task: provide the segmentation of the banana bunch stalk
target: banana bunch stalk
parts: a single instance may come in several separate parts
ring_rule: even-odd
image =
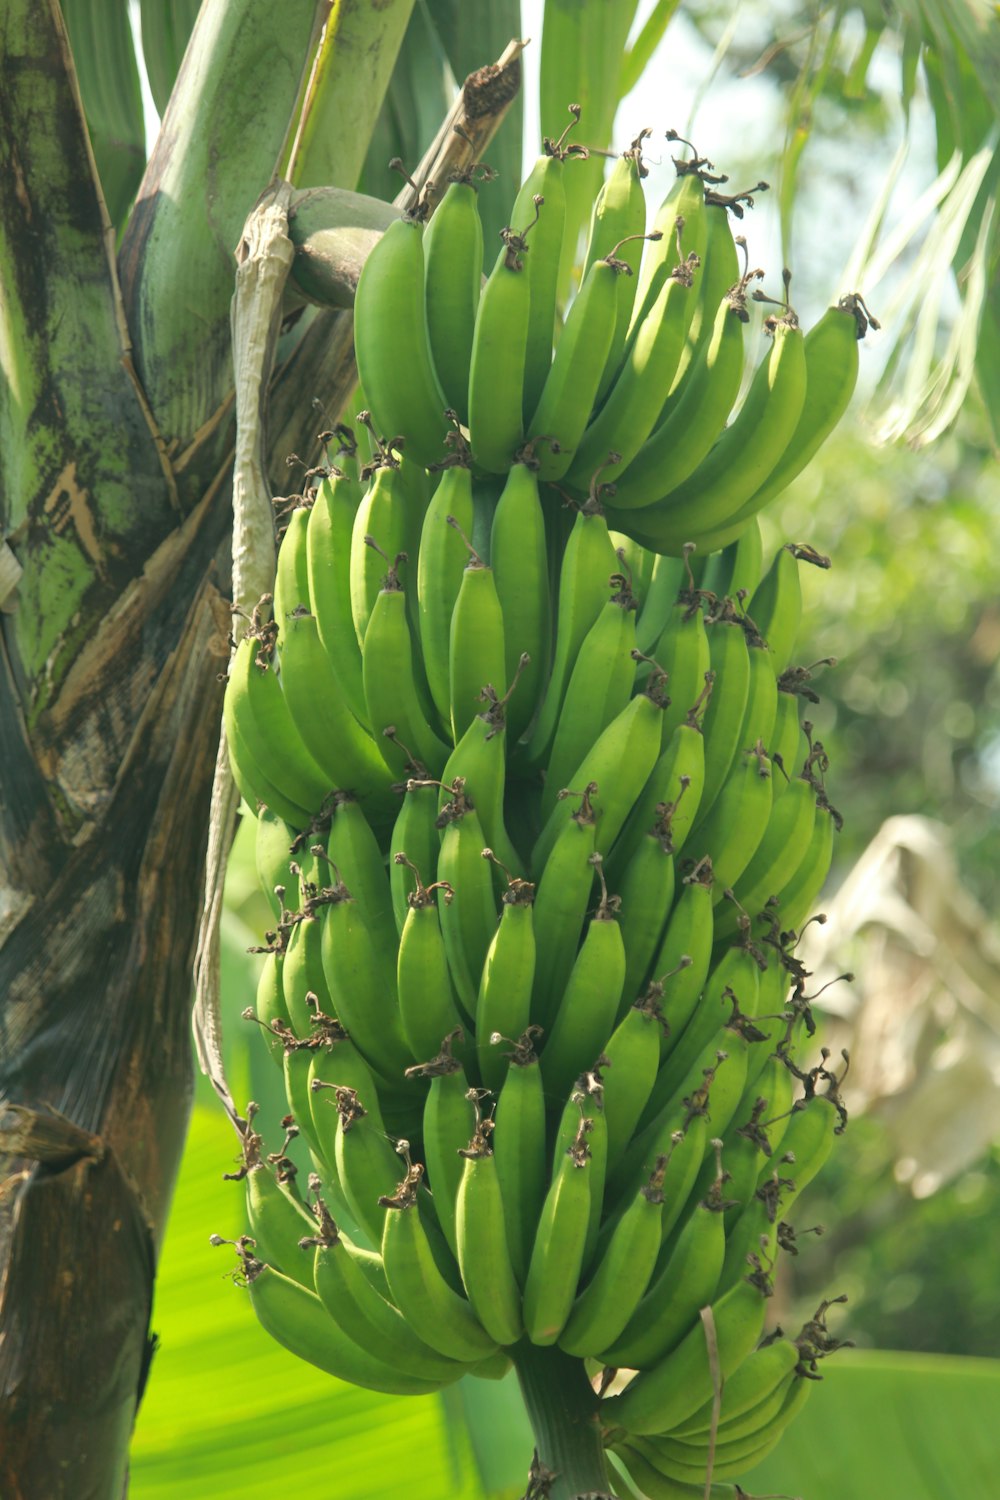
[[[571,149],[550,142],[515,199],[494,267],[481,282],[482,236],[472,175],[453,182],[429,223],[419,211],[394,223],[369,258],[357,290],[356,323],[366,460],[345,428],[342,451],[286,509],[273,597],[262,599],[231,660],[224,720],[234,776],[257,829],[257,868],[272,911],[254,1008],[312,1166],[305,1195],[285,1150],[265,1160],[251,1123],[243,1146],[250,1235],[239,1247],[246,1285],[259,1320],[287,1348],[340,1378],[384,1392],[429,1392],[470,1374],[496,1379],[513,1365],[522,1382],[552,1500],[612,1488],[608,1454],[652,1498],[702,1495],[708,1473],[725,1487],[763,1458],[809,1394],[817,1358],[834,1346],[820,1314],[796,1341],[765,1330],[777,1256],[795,1241],[788,1214],[845,1125],[839,1073],[808,1056],[814,1025],[796,941],[828,873],[839,818],[826,793],[827,756],[800,712],[819,664],[795,666],[801,564],[830,565],[803,543],[763,559],[757,513],[804,465],[842,413],[855,381],[865,310],[847,296],[804,335],[786,299],[764,321],[770,344],[735,418],[753,273],[728,225],[749,197],[722,198],[702,158],[685,159],[648,236],[638,142],[617,160],[595,204],[581,285],[556,339],[556,288]]]

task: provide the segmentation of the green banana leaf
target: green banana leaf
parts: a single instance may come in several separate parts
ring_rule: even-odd
[[[73,58],[97,168],[111,222],[118,228],[123,224],[143,174],[146,158],[142,95],[129,18],[128,0],[62,0],[62,10],[71,45]]]
[[[391,1500],[405,1492],[409,1500],[438,1500],[447,1493],[457,1500],[483,1500],[463,1445],[445,1433],[445,1410],[437,1397],[402,1398],[383,1396],[339,1383],[284,1351],[258,1326],[245,1293],[232,1283],[233,1251],[208,1244],[213,1231],[231,1237],[242,1230],[242,1188],[221,1180],[223,1171],[233,1170],[237,1141],[224,1114],[208,1100],[196,1106],[159,1271],[153,1325],[160,1339],[132,1447],[130,1496],[135,1500],[165,1500],[182,1494],[190,1500],[268,1500],[292,1491],[362,1500]]]
[[[784,1493],[807,1496],[811,1500],[969,1500],[997,1493],[997,1413],[1000,1408],[1000,1361],[894,1352],[855,1351],[840,1353],[823,1367],[824,1380],[774,1454],[747,1478],[753,1494]]]
[[[166,108],[202,0],[139,0],[142,48],[147,76],[156,110],[162,116]]]

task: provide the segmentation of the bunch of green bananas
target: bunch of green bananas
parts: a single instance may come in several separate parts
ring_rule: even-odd
[[[788,1209],[825,1160],[845,1120],[836,1072],[798,1056],[814,1029],[796,940],[829,869],[838,815],[826,796],[826,753],[798,712],[816,669],[792,665],[801,608],[799,562],[829,563],[806,545],[785,545],[765,568],[756,512],[806,461],[843,409],[855,377],[862,308],[849,298],[804,339],[788,310],[771,321],[774,344],[731,426],[723,426],[740,381],[746,294],[724,205],[686,162],[642,262],[644,210],[638,145],[618,160],[594,208],[584,279],[552,355],[562,176],[572,157],[553,146],[522,186],[496,267],[480,293],[482,239],[472,182],[454,182],[431,220],[400,219],[369,258],[355,309],[368,458],[361,463],[348,428],[335,463],[286,512],[273,599],[262,601],[232,657],[224,723],[236,782],[257,823],[257,870],[273,911],[255,1009],[313,1164],[308,1202],[284,1150],[266,1161],[249,1122],[243,1164],[251,1235],[239,1248],[257,1316],[283,1345],[339,1377],[385,1392],[428,1392],[469,1373],[500,1376],[529,1344],[637,1375],[599,1406],[607,1444],[650,1497],[701,1494],[711,1439],[715,1477],[726,1481],[764,1456],[808,1393],[816,1359],[833,1345],[819,1314],[797,1340],[762,1336],[777,1251],[795,1246]],[[726,1382],[715,1432],[713,1389]]]

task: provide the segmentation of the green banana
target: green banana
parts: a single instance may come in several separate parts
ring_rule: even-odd
[[[704,538],[704,546],[715,549],[737,538],[749,519],[771,502],[803,469],[843,416],[854,392],[858,373],[858,343],[869,326],[879,327],[856,292],[842,297],[835,307],[829,309],[805,337],[803,351],[805,366],[805,398],[796,425],[780,456],[767,477],[724,526]]]
[[[224,729],[230,769],[240,797],[251,815],[257,815],[265,808],[275,811],[285,821],[290,821],[293,827],[303,828],[310,822],[310,814],[266,777],[248,750],[246,742],[236,728],[231,711],[232,704],[224,704]]]
[[[615,482],[614,505],[616,511],[636,509],[652,504],[682,484],[703,463],[723,429],[739,391],[743,369],[743,328],[749,317],[746,307],[746,281],[759,273],[755,271],[731,285],[719,304],[709,338],[703,342],[670,414],[653,431]]]
[[[764,1402],[790,1378],[801,1356],[797,1343],[780,1336],[763,1341],[734,1372],[724,1387],[719,1414],[719,1430],[729,1426]],[[671,1430],[676,1438],[705,1436],[711,1427],[714,1402],[710,1401],[685,1421]]]
[[[631,1480],[638,1485],[645,1500],[750,1500],[739,1485],[712,1483],[707,1492],[704,1474],[696,1484],[677,1481],[662,1474],[629,1441],[615,1442],[612,1450]]]
[[[713,673],[713,688],[705,709],[702,725],[705,742],[705,775],[698,815],[692,831],[695,835],[715,802],[739,749],[744,748],[740,743],[750,686],[750,659],[745,628],[731,601],[726,599],[717,606],[708,622],[711,669]]]
[[[751,1047],[767,1039],[738,1009],[734,1002],[733,1015],[724,1028],[715,1034],[698,1055],[672,1093],[668,1096],[658,1119],[663,1122],[674,1118],[696,1092],[703,1078],[711,1072],[713,1076],[710,1113],[712,1129],[720,1136],[724,1135],[738,1108],[744,1091]],[[658,1123],[655,1119],[645,1132],[654,1133]]]
[[[541,1055],[541,1068],[546,1090],[557,1098],[565,1097],[583,1069],[592,1065],[613,1031],[625,976],[626,960],[621,931],[617,918],[618,907],[617,898],[609,898],[599,858],[596,854],[594,860],[602,886],[602,899],[587,927],[586,935],[569,977]]]
[[[476,705],[485,682],[491,685],[497,699],[502,699],[507,691],[505,632],[502,607],[492,569],[485,564],[471,545],[467,543],[470,556],[462,576],[451,619],[449,641],[449,699],[451,732],[454,745],[458,744],[477,712]]]
[[[453,439],[453,451],[424,515],[417,560],[417,588],[420,643],[429,689],[441,723],[450,726],[450,637],[452,616],[469,556],[463,537],[471,535],[473,526],[472,485],[467,453],[463,443]]]
[[[641,606],[651,583],[653,568],[658,556],[649,551],[622,533],[612,532],[610,536],[622,570],[628,579],[630,587],[635,595],[638,610]]]
[[[555,644],[551,671],[540,711],[525,748],[524,760],[530,768],[543,767],[557,727],[567,686],[583,641],[606,603],[608,578],[616,569],[617,560],[600,505],[596,500],[579,508],[563,551],[559,580]]]
[[[698,1320],[699,1310],[712,1301],[725,1256],[724,1200],[720,1142],[716,1142],[716,1176],[708,1195],[696,1204],[671,1241],[666,1242],[661,1266],[619,1336],[599,1351],[599,1356],[605,1364],[642,1370],[655,1365],[673,1351]]]
[[[312,1243],[314,1252],[310,1269],[316,1292],[328,1313],[354,1341],[391,1367],[395,1367],[405,1374],[446,1384],[455,1381],[468,1372],[468,1364],[442,1356],[419,1338],[390,1299],[375,1288],[352,1255],[350,1242],[331,1215],[322,1199],[317,1195],[316,1206],[319,1223],[312,1235],[303,1239],[303,1248]]]
[[[748,611],[767,646],[775,677],[780,677],[790,664],[801,620],[802,600],[797,553],[794,544],[785,544],[778,551],[767,572],[750,598]]]
[[[549,440],[539,459],[539,477],[547,482],[559,479],[570,469],[581,442],[585,441],[588,420],[611,356],[622,305],[618,282],[632,278],[631,266],[614,253],[621,247],[617,244],[602,258],[588,266],[580,289],[571,306],[539,398],[528,423],[528,439],[539,444],[543,437]]]
[[[293,612],[287,619],[281,666],[281,683],[289,713],[308,748],[329,779],[331,787],[353,792],[380,816],[390,804],[388,773],[375,743],[354,716],[339,687],[312,615]]]
[[[260,622],[258,615],[250,632],[242,637],[231,659],[223,707],[223,718],[231,759],[245,764],[254,780],[258,774],[266,782],[269,795],[264,799],[274,812],[297,830],[307,825],[310,810],[317,810],[332,787],[329,779],[308,750],[297,729],[276,676],[273,661],[274,628]],[[239,781],[239,766],[234,763],[234,773]]]
[[[712,1449],[710,1466],[712,1474],[724,1479],[741,1476],[761,1462],[777,1443],[788,1424],[801,1409],[811,1390],[811,1383],[801,1379],[792,1379],[777,1410],[762,1428],[743,1439],[717,1442]],[[633,1444],[659,1472],[668,1478],[687,1483],[697,1483],[703,1480],[709,1466],[709,1445],[694,1446],[674,1441],[670,1436],[632,1439]]]
[[[448,403],[438,381],[431,352],[424,299],[425,265],[422,216],[418,213],[398,219],[390,225],[366,259],[358,283],[355,298],[355,345],[359,377],[369,400],[377,427],[388,436],[399,436],[406,440],[408,454],[425,467],[441,458],[446,434],[444,411]]]
[[[603,856],[610,850],[637,796],[657,761],[661,745],[661,718],[665,696],[663,674],[657,670],[648,683],[603,730],[584,756],[571,779],[574,786],[594,785],[601,790],[596,836],[597,849]],[[545,822],[532,852],[532,868],[540,871],[548,858],[563,826],[560,807],[556,806]]]
[[[547,1190],[548,1168],[545,1151],[546,1129],[546,1105],[534,1041],[541,1028],[529,1026],[512,1044],[507,1071],[497,1099],[493,1145],[497,1172],[504,1204],[504,1219],[508,1249],[518,1282],[523,1286],[532,1252],[535,1234]],[[496,1043],[504,1039],[495,1035]]]
[[[781,548],[751,598],[748,607],[755,624],[766,642],[775,677],[779,678],[790,667],[802,613],[801,584],[798,565],[801,560],[823,569],[830,568],[830,560],[808,545],[790,543]]]
[[[604,1110],[607,1122],[608,1144],[607,1171],[613,1172],[628,1145],[653,1086],[660,1061],[660,1036],[666,1026],[662,1010],[664,983],[654,981],[642,998],[633,1002],[603,1048]]]
[[[416,1058],[436,1057],[444,1038],[461,1027],[439,915],[437,891],[447,903],[451,893],[437,881],[426,887],[414,865],[416,888],[408,897],[409,910],[399,939],[396,976],[400,1026],[410,1053]],[[404,851],[394,854],[396,863],[409,863]]]
[[[499,699],[491,683],[485,684],[478,697],[486,707],[473,717],[450,755],[444,768],[440,804],[442,811],[455,781],[461,779],[466,798],[475,807],[485,840],[495,851],[497,869],[518,870],[522,862],[507,833],[504,820],[504,797],[506,782],[507,707],[519,686],[520,668],[506,695]]]
[[[414,1061],[401,1026],[397,1000],[395,952],[376,943],[359,905],[340,879],[322,893],[323,917],[321,952],[323,970],[334,1012],[371,1066],[391,1084],[399,1086],[404,1070]]]
[[[375,1128],[386,1134],[382,1107],[372,1070],[358,1049],[339,1024],[328,1018],[317,1018],[308,1052],[307,1084],[313,1133],[319,1144],[324,1162],[336,1164],[336,1135],[338,1122],[337,1089],[349,1088],[367,1101],[367,1111]]]
[[[475,183],[476,165],[453,175],[425,230],[423,241],[424,263],[424,293],[428,338],[432,361],[447,406],[455,410],[461,423],[468,423],[468,380],[476,317],[481,291],[483,256],[483,231],[478,208],[478,189]]]
[[[283,1043],[280,1033],[282,1029],[292,1030],[284,999],[282,981],[283,952],[276,947],[267,951],[256,989],[254,1016],[267,1032],[269,1053],[279,1067],[283,1066]],[[281,1023],[278,1030],[274,1029],[275,1022]]]
[[[768,748],[771,743],[777,709],[777,686],[765,642],[759,633],[754,622],[748,615],[744,619],[750,669],[746,706],[739,738],[740,748],[747,749],[758,741]]]
[[[594,470],[612,451],[615,455],[604,474],[605,482],[615,482],[627,469],[649,437],[678,364],[697,298],[692,289],[700,262],[698,254],[690,245],[689,218],[682,215],[663,234],[677,254],[677,262],[666,276],[653,303],[626,344],[622,364],[608,392],[605,403],[584,434],[565,477],[569,485],[585,489]],[[615,527],[631,534],[632,528],[615,521]]]
[[[508,476],[493,513],[490,537],[490,558],[503,621],[505,680],[519,685],[507,708],[511,744],[518,740],[533,717],[550,669],[551,613],[545,519],[538,488],[540,470],[528,449],[522,449]]]
[[[281,916],[284,894],[291,882],[290,861],[292,844],[296,832],[270,809],[264,808],[257,817],[255,831],[255,864],[259,883],[268,902],[273,918],[277,921]]]
[[[580,808],[564,816],[564,822],[547,859],[537,886],[534,914],[534,927],[536,938],[536,960],[531,1012],[533,1021],[546,1029],[552,1024],[556,1008],[574,963],[595,877],[594,862],[597,820],[592,800],[594,788],[588,786],[580,794]]]
[[[836,1090],[836,1079],[826,1094],[815,1094],[804,1106],[793,1109],[787,1129],[782,1140],[783,1156],[790,1158],[790,1169],[793,1174],[794,1194],[799,1195],[818,1173],[832,1150],[835,1137],[843,1132],[846,1116]]]
[[[712,668],[710,632],[706,630],[705,604],[713,602],[695,586],[690,567],[690,548],[685,554],[687,584],[679,592],[652,651],[652,657],[667,675],[672,700],[665,710],[662,725],[664,748],[678,726],[685,721],[696,702],[708,702],[701,698],[708,673]]]
[[[579,121],[579,108],[570,107],[571,119],[558,141],[544,139],[542,151],[519,190],[511,211],[510,223],[528,223],[534,205],[540,198],[546,207],[533,230],[527,261],[530,309],[524,360],[522,408],[525,423],[537,405],[551,365],[556,321],[559,273],[566,222],[566,191],[562,176],[567,158],[587,153],[576,147],[564,145],[566,137]]]
[[[440,1389],[441,1381],[406,1374],[397,1366],[388,1364],[349,1337],[340,1325],[331,1318],[323,1303],[315,1293],[241,1249],[242,1273],[257,1320],[275,1340],[292,1353],[339,1379],[373,1390],[389,1394],[424,1394]]]
[[[672,1035],[667,1059],[659,1073],[650,1103],[651,1109],[666,1103],[681,1086],[704,1052],[731,1027],[734,1016],[752,1018],[757,1012],[760,968],[764,961],[745,935],[726,949],[707,977],[697,1008],[683,1031]],[[722,1126],[718,1125],[715,1133],[721,1134]]]
[[[380,844],[359,803],[349,792],[337,792],[329,800],[330,827],[325,846],[326,859],[336,874],[348,884],[369,929],[377,943],[391,946],[396,939],[390,885]]]
[[[475,1014],[480,977],[484,961],[495,931],[497,914],[489,865],[481,855],[486,842],[473,802],[465,795],[464,784],[459,777],[452,785],[452,796],[439,814],[438,825],[443,829],[438,864],[438,892],[439,912],[451,976],[460,1007],[470,1022]]]
[[[762,741],[758,738],[747,750],[738,753],[735,763],[707,817],[699,823],[696,835],[699,848],[704,848],[711,857],[716,881],[716,900],[721,899],[723,890],[732,888],[751,861],[767,829],[772,804],[771,763],[764,750]]]
[[[665,932],[652,968],[653,974],[657,976],[673,973],[674,977],[666,994],[665,1016],[671,1037],[675,1040],[682,1035],[697,1004],[709,972],[714,935],[713,904],[714,877],[710,858],[704,856],[683,879],[681,893],[667,922]],[[668,1044],[665,1039],[660,1049],[665,1052]]]
[[[604,1227],[604,1235],[609,1232],[628,1199],[648,1177],[660,1155],[668,1155],[664,1206],[661,1221],[661,1236],[665,1241],[683,1214],[706,1153],[709,1139],[708,1110],[720,1063],[717,1059],[704,1072],[697,1085],[676,1110],[663,1112],[635,1136],[608,1182],[608,1199],[612,1209]]]
[[[440,838],[436,823],[438,811],[438,782],[429,780],[425,774],[412,777],[402,785],[403,802],[392,829],[389,844],[389,875],[391,899],[397,934],[401,934],[409,909],[408,897],[416,888],[415,868],[427,877],[427,883],[432,884],[436,877]],[[400,852],[408,855],[407,861],[397,863],[394,856]]]
[[[800,775],[792,781],[785,796],[773,807],[766,830],[751,859],[733,885],[740,905],[754,918],[773,897],[779,899],[801,864],[810,843],[816,816],[816,792],[810,780]],[[732,908],[718,915],[716,930],[719,938],[729,936],[737,927],[736,908]]]
[[[707,249],[708,221],[705,205],[704,185],[700,174],[701,162],[680,162],[673,158],[677,174],[676,180],[654,216],[653,228],[661,232],[662,238],[643,258],[636,289],[631,320],[628,331],[628,344],[633,342],[638,330],[650,317],[659,295],[670,276],[670,268],[675,249],[676,224],[679,218],[683,221],[685,250],[695,253],[700,263]]]
[[[408,528],[401,460],[392,449],[383,445],[373,434],[373,441],[376,445],[374,462],[362,471],[368,483],[355,514],[352,530],[349,575],[351,608],[358,645],[363,648],[370,616],[382,587],[386,569],[386,560],[407,553]],[[357,415],[360,422],[370,421],[370,415],[364,410]],[[401,576],[409,580],[409,567]],[[376,546],[368,545],[367,537],[372,538]]]
[[[636,628],[636,642],[639,650],[646,654],[652,652],[667,624],[673,604],[682,585],[684,566],[683,559],[672,558],[659,554],[652,554],[651,571],[645,593],[640,604]]]
[[[477,1319],[467,1299],[451,1286],[439,1267],[416,1201],[423,1169],[417,1163],[411,1167],[395,1193],[383,1196],[384,1226],[381,1244],[383,1261],[393,1301],[418,1337],[445,1357],[469,1363],[487,1359],[498,1347]]]
[[[799,720],[798,700],[795,693],[787,690],[779,684],[774,724],[770,746],[770,758],[779,771],[774,784],[774,796],[776,801],[783,796],[796,772],[801,765],[807,746]]]
[[[787,1115],[792,1103],[794,1084],[782,1052],[774,1051],[767,1059],[755,1082],[757,1089],[749,1117],[733,1131],[732,1125],[727,1135],[733,1204],[727,1214],[729,1225],[734,1222],[740,1209],[746,1206],[756,1189],[763,1163],[761,1158],[772,1159],[787,1130]],[[741,1119],[750,1103],[747,1088],[733,1120]]]
[[[728,1291],[739,1284],[747,1269],[766,1249],[772,1251],[776,1245],[779,1214],[786,1209],[794,1183],[790,1178],[782,1177],[778,1169],[769,1161],[762,1172],[761,1181],[752,1198],[739,1214],[727,1233],[725,1258],[719,1280],[719,1293]]]
[[[501,1346],[513,1345],[522,1336],[521,1296],[508,1246],[502,1188],[489,1138],[492,1121],[477,1120],[476,1130],[468,1147],[460,1150],[464,1165],[456,1205],[457,1255],[464,1285],[475,1314],[486,1331]]]
[[[571,776],[603,731],[627,707],[635,677],[635,618],[636,600],[623,573],[612,573],[607,583],[615,590],[583,640],[569,680],[549,753],[541,807],[543,819],[551,816],[560,788],[571,783]]]
[[[283,1033],[284,1052],[283,1059],[283,1073],[286,1097],[293,1122],[307,1143],[313,1164],[328,1183],[336,1183],[338,1179],[335,1156],[328,1151],[328,1142],[320,1138],[313,1125],[309,1084],[312,1061],[312,1039],[301,1041],[287,1033]]]
[[[747,283],[751,277],[763,273],[750,273],[745,239],[733,236],[729,226],[727,209],[709,190],[705,198],[705,241],[700,278],[699,299],[693,315],[679,364],[657,422],[657,428],[670,418],[680,398],[685,394],[687,381],[693,364],[712,334],[716,314],[727,293],[741,280],[740,251],[743,255]]]
[[[611,853],[609,867],[615,880],[623,876],[652,826],[664,818],[669,809],[670,840],[675,856],[679,856],[697,816],[703,789],[705,766],[704,739],[699,718],[714,684],[710,676],[701,694],[684,719],[671,733]]]
[[[481,294],[476,315],[469,376],[468,419],[471,448],[477,464],[490,473],[505,474],[524,438],[523,411],[529,340],[532,328],[531,279],[525,266],[532,253],[527,236],[538,227],[545,201],[543,195],[534,194],[534,218],[522,217],[519,231],[509,226],[501,231],[503,246]],[[551,327],[547,359],[551,358]],[[542,327],[543,318],[538,318],[535,327]]]
[[[662,811],[640,843],[638,850],[626,868],[619,892],[622,907],[621,926],[626,962],[621,1003],[631,1003],[644,991],[654,957],[659,947],[667,917],[673,903],[676,878],[676,866],[670,828],[674,806],[661,803]],[[681,798],[688,787],[685,782],[680,789]]]
[[[768,355],[760,364],[741,409],[700,464],[672,490],[637,511],[621,511],[610,505],[607,511],[613,527],[626,531],[647,546],[679,555],[685,543],[694,539],[707,550],[713,550],[715,532],[733,520],[774,469],[799,420],[805,396],[806,374],[802,333],[790,311],[784,318],[767,321],[774,340]]]
[[[841,826],[840,816],[827,800],[824,792],[817,794],[812,837],[799,865],[781,892],[781,922],[788,929],[799,929],[810,913],[826,880],[832,860],[834,832]]]
[[[398,1159],[394,1148],[377,1118],[370,1114],[355,1090],[338,1086],[334,1092],[338,1119],[335,1140],[335,1158],[338,1183],[354,1219],[375,1247],[380,1243],[383,1226],[380,1197],[391,1193],[398,1176]]]
[[[456,1206],[462,1175],[462,1160],[459,1153],[475,1129],[476,1113],[461,1059],[465,1052],[464,1033],[461,1027],[457,1027],[439,1042],[440,1051],[429,1060],[408,1070],[408,1076],[430,1079],[430,1084],[424,1105],[422,1125],[425,1160],[437,1219],[453,1254],[457,1254]]]
[[[279,653],[283,642],[284,623],[288,615],[295,609],[310,610],[310,595],[307,560],[307,536],[311,505],[297,497],[285,503],[289,508],[284,511],[285,523],[277,554],[272,609],[273,618],[277,629],[277,641]]]
[[[627,1432],[641,1435],[668,1431],[693,1413],[711,1396],[714,1378],[706,1328],[701,1317],[661,1363],[639,1374],[622,1394],[605,1401],[602,1411],[609,1424],[622,1426]],[[742,1278],[711,1306],[718,1377],[725,1382],[758,1343],[766,1311],[766,1301],[773,1289],[764,1271]]]
[[[766,1128],[761,1124],[763,1117],[771,1114],[768,1098],[762,1094],[754,1098],[752,1104],[747,1099],[748,1091],[746,1087],[723,1141],[726,1165],[728,1206],[725,1211],[727,1225],[732,1225],[739,1213],[755,1192],[762,1162],[773,1154]],[[707,1161],[694,1191],[708,1190],[711,1176]],[[744,1112],[749,1108],[749,1116]]]
[[[414,649],[407,615],[406,596],[400,585],[397,569],[403,554],[389,565],[371,612],[366,630],[363,657],[363,683],[368,716],[373,732],[375,745],[393,776],[397,777],[405,773],[412,751],[434,776],[441,774],[448,755],[448,747],[439,737],[425,715],[416,686]],[[385,734],[387,727],[396,731],[391,737]]]
[[[362,664],[351,604],[350,575],[354,522],[364,491],[358,482],[334,469],[321,480],[310,514],[306,539],[309,607],[316,620],[317,630],[342,694],[357,719],[367,725],[367,712],[362,683]]]
[[[257,1107],[251,1103],[247,1110],[247,1122],[241,1146],[243,1160],[239,1171],[229,1177],[244,1181],[248,1225],[258,1257],[313,1291],[312,1266],[298,1248],[301,1237],[315,1229],[315,1221],[309,1211],[289,1185],[294,1176],[295,1167],[281,1152],[273,1165],[261,1157],[262,1138],[251,1128]],[[290,1169],[291,1177],[280,1175],[284,1169]]]
[[[587,1116],[581,1116],[575,1138],[569,1148],[564,1150],[547,1192],[538,1223],[524,1288],[523,1313],[525,1331],[534,1344],[551,1345],[557,1341],[570,1315],[583,1262],[591,1210],[590,1151],[586,1138],[593,1123]]]
[[[300,1040],[311,1037],[317,1009],[326,1014],[335,1014],[335,1005],[322,969],[321,948],[324,912],[318,856],[309,849],[300,854],[301,865],[296,864],[293,871],[299,878],[299,911],[289,914],[282,969],[282,990],[292,1030]]]
[[[515,877],[510,880],[501,900],[501,917],[485,957],[478,992],[475,1016],[476,1042],[480,1073],[486,1086],[498,1095],[508,1073],[508,1059],[499,1051],[493,1038],[520,1037],[529,1026],[536,959],[536,944],[533,919],[535,888],[531,883]]]
[[[642,1297],[660,1250],[664,1176],[668,1158],[661,1156],[649,1181],[639,1191],[617,1224],[595,1273],[577,1297],[558,1342],[566,1352],[583,1357],[593,1357],[600,1351],[611,1346],[625,1327]]]
[[[564,1155],[573,1147],[579,1131],[579,1112],[591,1119],[587,1134],[587,1144],[590,1153],[588,1171],[590,1208],[586,1232],[581,1273],[585,1278],[589,1274],[601,1227],[602,1208],[607,1177],[608,1134],[604,1104],[603,1053],[578,1078],[560,1116],[557,1128],[550,1178],[556,1178]]]
[[[631,319],[643,250],[646,210],[642,180],[646,173],[641,154],[642,142],[650,132],[643,129],[627,151],[619,156],[598,194],[593,206],[583,268],[584,278],[595,263],[622,250],[621,258],[628,264],[630,274],[620,276],[616,284],[617,306],[614,332],[596,395],[597,403],[603,398],[620,364]]]
[[[761,1431],[781,1409],[795,1377],[793,1368],[770,1393],[741,1417],[724,1422],[720,1421],[717,1434],[716,1451],[721,1454],[724,1448],[727,1455],[732,1454],[734,1444],[740,1443],[752,1448],[759,1445]],[[681,1438],[673,1434],[669,1435],[689,1449],[687,1462],[704,1454],[708,1446],[708,1433],[702,1432],[690,1438]],[[759,1347],[736,1373],[740,1374],[763,1349]],[[798,1353],[792,1345],[793,1354]]]

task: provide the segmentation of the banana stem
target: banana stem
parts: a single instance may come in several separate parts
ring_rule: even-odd
[[[611,1496],[611,1486],[597,1414],[598,1399],[588,1380],[583,1362],[555,1347],[539,1347],[524,1339],[511,1353],[535,1439],[539,1464],[556,1476],[549,1487],[537,1491],[552,1500],[576,1500],[579,1495]]]

